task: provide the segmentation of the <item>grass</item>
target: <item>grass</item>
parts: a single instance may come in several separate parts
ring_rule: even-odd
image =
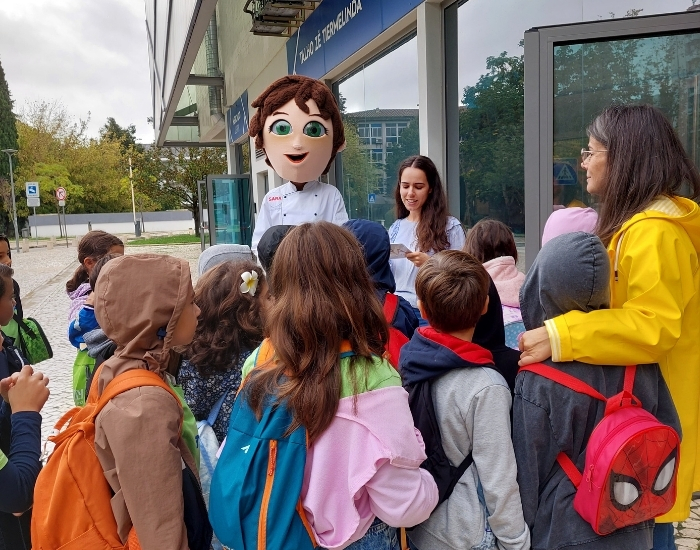
[[[195,235],[183,234],[175,234],[177,235],[165,236],[160,236],[148,238],[141,238],[133,240],[129,240],[126,244],[129,246],[141,246],[165,244],[187,244],[200,243],[200,237]]]

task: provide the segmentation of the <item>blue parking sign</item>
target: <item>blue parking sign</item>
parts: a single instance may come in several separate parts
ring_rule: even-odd
[[[376,203],[376,194],[374,193],[369,193],[368,196],[368,203],[373,204],[371,203]]]
[[[26,194],[27,198],[39,198],[39,186],[38,182],[26,182],[25,191],[26,189]]]

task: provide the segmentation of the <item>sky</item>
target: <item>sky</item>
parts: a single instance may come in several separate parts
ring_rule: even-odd
[[[60,101],[75,120],[90,117],[88,136],[96,137],[109,116],[114,117],[121,126],[136,125],[136,139],[146,144],[153,141],[153,130],[147,120],[152,114],[147,38],[146,33],[144,0],[1,0],[0,5],[0,58],[17,113],[30,101]]]

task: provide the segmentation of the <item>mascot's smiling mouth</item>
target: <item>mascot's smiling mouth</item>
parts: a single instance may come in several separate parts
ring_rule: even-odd
[[[308,151],[307,153],[297,154],[285,154],[285,155],[291,162],[296,164],[302,162],[308,155]]]

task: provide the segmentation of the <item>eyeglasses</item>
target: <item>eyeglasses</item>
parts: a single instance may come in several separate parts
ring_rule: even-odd
[[[580,153],[582,158],[582,162],[585,162],[589,160],[591,156],[595,153],[603,152],[607,152],[607,150],[590,150],[586,148],[582,148]]]

